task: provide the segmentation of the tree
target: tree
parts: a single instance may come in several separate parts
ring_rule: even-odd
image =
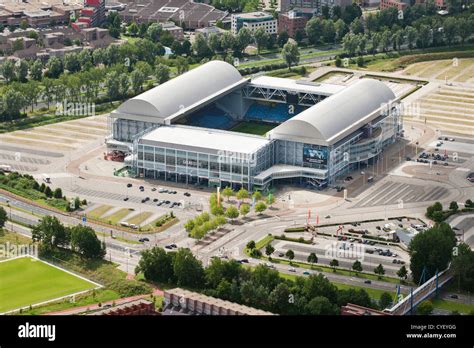
[[[164,64],[160,63],[161,64],[157,64],[155,68],[155,76],[159,84],[161,84],[169,80],[170,76],[170,70],[168,66]]]
[[[336,40],[338,41],[342,40],[342,39],[347,32],[347,26],[342,19],[338,19],[334,24],[336,33]]]
[[[173,280],[173,262],[171,254],[166,253],[166,251],[159,247],[152,247],[154,248],[142,251],[140,260],[135,270],[135,274],[143,273],[145,279],[151,281],[167,283]]]
[[[12,45],[12,51],[14,52],[19,51],[24,49],[24,42],[23,38],[19,38],[15,40]]]
[[[16,70],[17,80],[23,83],[27,81],[28,71],[29,67],[27,61],[23,60],[21,60]]]
[[[143,85],[146,79],[146,77],[142,71],[137,69],[136,69],[132,71],[130,75],[132,90],[137,94],[143,89]]]
[[[303,41],[305,33],[303,29],[297,29],[295,32],[294,36],[294,40],[299,44]]]
[[[240,55],[250,43],[252,40],[252,35],[251,31],[247,28],[241,28],[236,36],[234,51],[238,52]]]
[[[340,266],[339,265],[339,263],[337,259],[333,259],[332,261],[331,259],[330,265],[333,269],[333,273],[334,272],[336,271],[336,267]]]
[[[358,40],[358,36],[353,34],[354,33],[349,33],[344,36],[342,41],[343,45],[344,51],[346,51],[348,55],[353,56],[358,48],[359,44]]]
[[[241,204],[240,209],[240,214],[244,216],[244,217],[250,212],[250,208],[249,204]]]
[[[459,18],[458,21],[458,32],[459,36],[461,39],[461,44],[464,45],[465,41],[469,38],[473,31],[474,25],[474,19]]]
[[[383,292],[380,297],[379,302],[379,308],[382,310],[391,306],[393,302],[392,297],[388,292]]]
[[[63,64],[61,60],[57,57],[54,56],[49,59],[47,65],[46,64],[47,72],[47,76],[51,78],[58,78],[63,72]]]
[[[255,241],[251,240],[246,244],[246,248],[250,250],[254,249],[256,248],[256,244]]]
[[[189,69],[189,62],[187,58],[179,56],[179,57],[176,58],[175,63],[178,73],[179,74],[183,74],[183,73],[188,71]]]
[[[133,36],[137,36],[138,32],[139,32],[139,28],[136,22],[132,22],[127,28],[127,31],[129,35]]]
[[[285,254],[285,255],[290,261],[290,265],[291,263],[291,262],[294,258],[295,256],[294,252],[290,249],[288,249]]]
[[[42,60],[37,59],[31,64],[30,69],[30,75],[32,79],[37,81],[41,81],[42,77],[42,73],[43,65],[41,61]]]
[[[405,29],[406,38],[407,40],[408,46],[410,50],[414,47],[414,43],[416,42],[417,38],[417,30],[414,28],[410,26],[407,26]]]
[[[434,308],[432,302],[428,300],[426,300],[422,302],[417,306],[416,310],[419,315],[428,315],[432,314]]]
[[[418,30],[418,36],[419,44],[421,48],[425,48],[429,46],[431,41],[431,37],[432,29],[427,25],[420,25],[419,29]]]
[[[265,253],[269,258],[271,261],[271,256],[275,250],[273,246],[270,243],[266,245],[265,249]]]
[[[45,195],[49,198],[51,198],[53,194],[51,188],[48,186],[47,185],[44,191]]]
[[[457,281],[458,286],[462,289],[470,291],[474,288],[474,253],[468,245],[464,243],[460,243],[457,248],[457,252],[454,258],[453,257],[452,267],[454,270],[454,277]]]
[[[334,315],[338,314],[338,310],[337,306],[331,303],[328,298],[322,296],[318,296],[311,299],[305,307],[306,314],[311,315]]]
[[[458,22],[457,18],[453,17],[448,17],[444,22],[444,27],[443,25],[445,39],[449,46],[451,46],[454,41],[455,43],[459,30]]]
[[[397,271],[397,275],[401,280],[405,280],[407,278],[408,272],[405,266],[404,265]]]
[[[308,255],[307,260],[307,262],[311,263],[311,269],[313,266],[313,264],[318,262],[318,258],[316,254],[313,252],[312,252]]]
[[[57,188],[54,190],[53,197],[57,199],[61,199],[62,197],[62,192],[61,188]]]
[[[70,239],[70,235],[68,230],[61,223],[56,217],[50,216],[44,216],[39,222],[39,223],[32,228],[32,240],[35,242],[41,242],[42,246],[47,250],[51,250],[52,248],[60,246],[65,248],[69,243]]]
[[[314,45],[320,43],[321,33],[322,35],[323,29],[323,24],[321,19],[317,17],[312,17],[306,24],[305,28],[306,34],[310,43]]]
[[[220,42],[221,47],[225,54],[228,50],[233,48],[235,44],[236,39],[235,38],[230,32],[226,31],[221,36],[221,44]]]
[[[261,200],[262,196],[261,192],[260,191],[256,191],[252,194],[252,198],[256,201],[257,201]]]
[[[267,209],[267,207],[265,203],[261,201],[256,203],[254,208],[256,212],[260,215],[261,213]]]
[[[391,32],[388,30],[384,30],[386,31],[383,31],[380,37],[380,43],[383,51],[385,52],[389,49],[391,42],[391,37],[392,39]]]
[[[222,50],[220,37],[216,34],[210,34],[208,38],[208,45],[213,54]]]
[[[222,195],[227,198],[227,201],[229,201],[230,197],[234,195],[234,190],[233,192],[232,188],[227,186],[228,187],[225,187],[222,191]]]
[[[357,260],[353,263],[352,268],[356,273],[357,274],[363,270],[362,265],[360,261]]]
[[[2,100],[2,113],[7,114],[11,117],[11,120],[20,116],[21,110],[26,104],[25,98],[23,94],[13,88],[8,88],[4,93]]]
[[[456,237],[449,224],[444,223],[440,223],[429,229],[416,235],[411,241],[409,246],[410,262],[410,267],[414,281],[418,281],[423,273],[423,269],[426,268],[427,279],[433,276],[437,271],[441,271],[445,269],[452,258],[452,251],[456,244]]]
[[[375,269],[374,267],[374,273],[378,275],[378,277],[380,280],[385,273],[385,271],[382,265],[383,264],[379,264]]]
[[[450,204],[449,209],[455,212],[457,212],[459,209],[459,207],[456,201],[452,201]]]
[[[119,38],[120,37],[121,27],[121,20],[119,15],[117,12],[113,11],[114,12],[109,12],[107,19],[108,28],[111,36],[115,38]]]
[[[240,200],[243,200],[248,198],[249,194],[247,190],[242,187],[236,194],[236,198]]]
[[[210,57],[212,56],[212,52],[208,45],[208,44],[205,38],[202,34],[197,34],[194,41],[192,45],[192,47],[197,57],[201,59],[206,57]]]
[[[225,215],[233,221],[233,220],[239,216],[239,211],[236,207],[232,205],[226,209]]]
[[[5,79],[8,83],[12,81],[16,76],[15,75],[15,64],[13,60],[9,59],[7,59],[0,68],[2,74]]]
[[[254,33],[254,38],[257,45],[257,50],[258,54],[260,54],[261,48],[265,46],[266,43],[269,39],[269,35],[265,30],[264,28],[258,28]]]
[[[299,61],[300,57],[299,49],[298,48],[297,44],[294,44],[290,42],[289,42],[284,45],[284,46],[282,50],[282,57],[285,61],[287,65],[289,70],[291,70],[291,66],[293,65],[297,65]]]
[[[2,207],[0,207],[0,229],[4,227],[5,225],[6,220],[7,222],[7,214],[4,208]]]
[[[278,34],[277,42],[278,46],[282,48],[288,41],[289,37],[288,32],[285,30]]]
[[[203,285],[204,281],[204,270],[201,261],[197,260],[189,249],[179,248],[174,257],[173,266],[174,276],[177,281],[177,285],[199,289]]]
[[[159,42],[160,37],[162,30],[162,26],[158,23],[152,23],[147,29],[146,35],[151,41],[155,42]]]
[[[268,297],[268,301],[270,305],[270,311],[277,313],[286,314],[289,312],[292,305],[288,300],[290,297],[290,290],[287,284],[283,283],[280,283],[271,291]]]
[[[101,243],[93,229],[87,226],[78,225],[71,228],[71,249],[79,253],[86,258],[91,259],[99,259],[104,257],[106,253],[105,243]]]
[[[81,69],[81,65],[78,58],[78,54],[74,53],[71,53],[64,56],[64,68],[67,69],[70,73],[74,73],[80,71]]]

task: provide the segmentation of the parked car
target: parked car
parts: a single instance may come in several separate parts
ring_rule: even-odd
[[[151,190],[151,191],[155,192],[157,190],[154,186]]]
[[[128,183],[127,186],[127,188],[129,188],[133,186],[131,183]]]
[[[296,272],[296,269],[292,267],[291,267],[287,270],[291,272]]]
[[[365,280],[364,283],[367,284],[371,284],[371,280]]]
[[[124,201],[128,201],[129,199],[130,198],[126,197],[122,200]]]
[[[145,237],[146,238],[140,238],[139,241],[142,242],[149,242],[149,239]]]

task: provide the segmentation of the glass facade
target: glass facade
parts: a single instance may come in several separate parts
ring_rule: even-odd
[[[133,169],[139,176],[163,180],[168,180],[190,184],[198,184],[212,186],[232,186],[237,189],[242,186],[250,190],[254,187],[261,189],[267,187],[272,180],[279,179],[277,170],[269,177],[254,178],[273,165],[288,165],[295,166],[294,179],[300,182],[313,183],[319,185],[334,184],[337,178],[355,168],[362,163],[366,163],[370,160],[375,161],[385,146],[395,142],[402,128],[401,118],[398,112],[394,107],[390,112],[384,113],[367,125],[331,146],[324,146],[277,139],[260,148],[252,154],[230,153],[222,151],[211,150],[207,153],[192,148],[186,149],[175,148],[173,143],[167,146],[142,144],[140,138],[141,134],[135,137],[133,144]],[[288,179],[292,177],[290,172],[286,171],[282,178]],[[129,125],[125,129],[135,128]],[[128,136],[132,132],[124,133]]]
[[[217,154],[207,153],[188,150],[180,150],[169,147],[143,145],[137,142],[134,146],[134,152],[136,160],[134,166],[139,176],[157,179],[193,184],[216,185],[252,188],[254,176],[273,165],[273,141],[259,149],[252,155],[225,152]]]

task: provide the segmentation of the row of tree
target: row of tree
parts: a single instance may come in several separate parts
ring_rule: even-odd
[[[339,314],[340,308],[348,302],[374,308],[386,308],[387,304],[387,295],[390,303],[392,299],[389,294],[383,295],[384,299],[378,304],[373,301],[365,290],[339,290],[322,275],[312,275],[306,278],[296,277],[294,281],[281,278],[278,272],[263,265],[259,265],[252,269],[243,266],[234,260],[227,261],[217,258],[213,258],[208,267],[204,268],[201,262],[193,255],[189,249],[180,249],[176,252],[167,253],[164,249],[156,247],[142,252],[142,257],[136,269],[136,273],[142,273],[147,280],[166,284],[171,286],[175,285],[200,291],[208,295],[269,311],[275,313],[290,315],[334,315]]]

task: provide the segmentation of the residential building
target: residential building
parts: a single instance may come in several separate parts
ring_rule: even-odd
[[[278,34],[286,30],[290,37],[294,38],[297,31],[299,30],[304,32],[306,24],[309,21],[308,16],[303,15],[295,10],[291,10],[290,12],[284,13],[279,14],[278,21]]]
[[[391,8],[395,8],[400,11],[401,9],[402,11],[408,7],[408,4],[404,2],[395,0],[381,0],[380,3],[380,10]]]

